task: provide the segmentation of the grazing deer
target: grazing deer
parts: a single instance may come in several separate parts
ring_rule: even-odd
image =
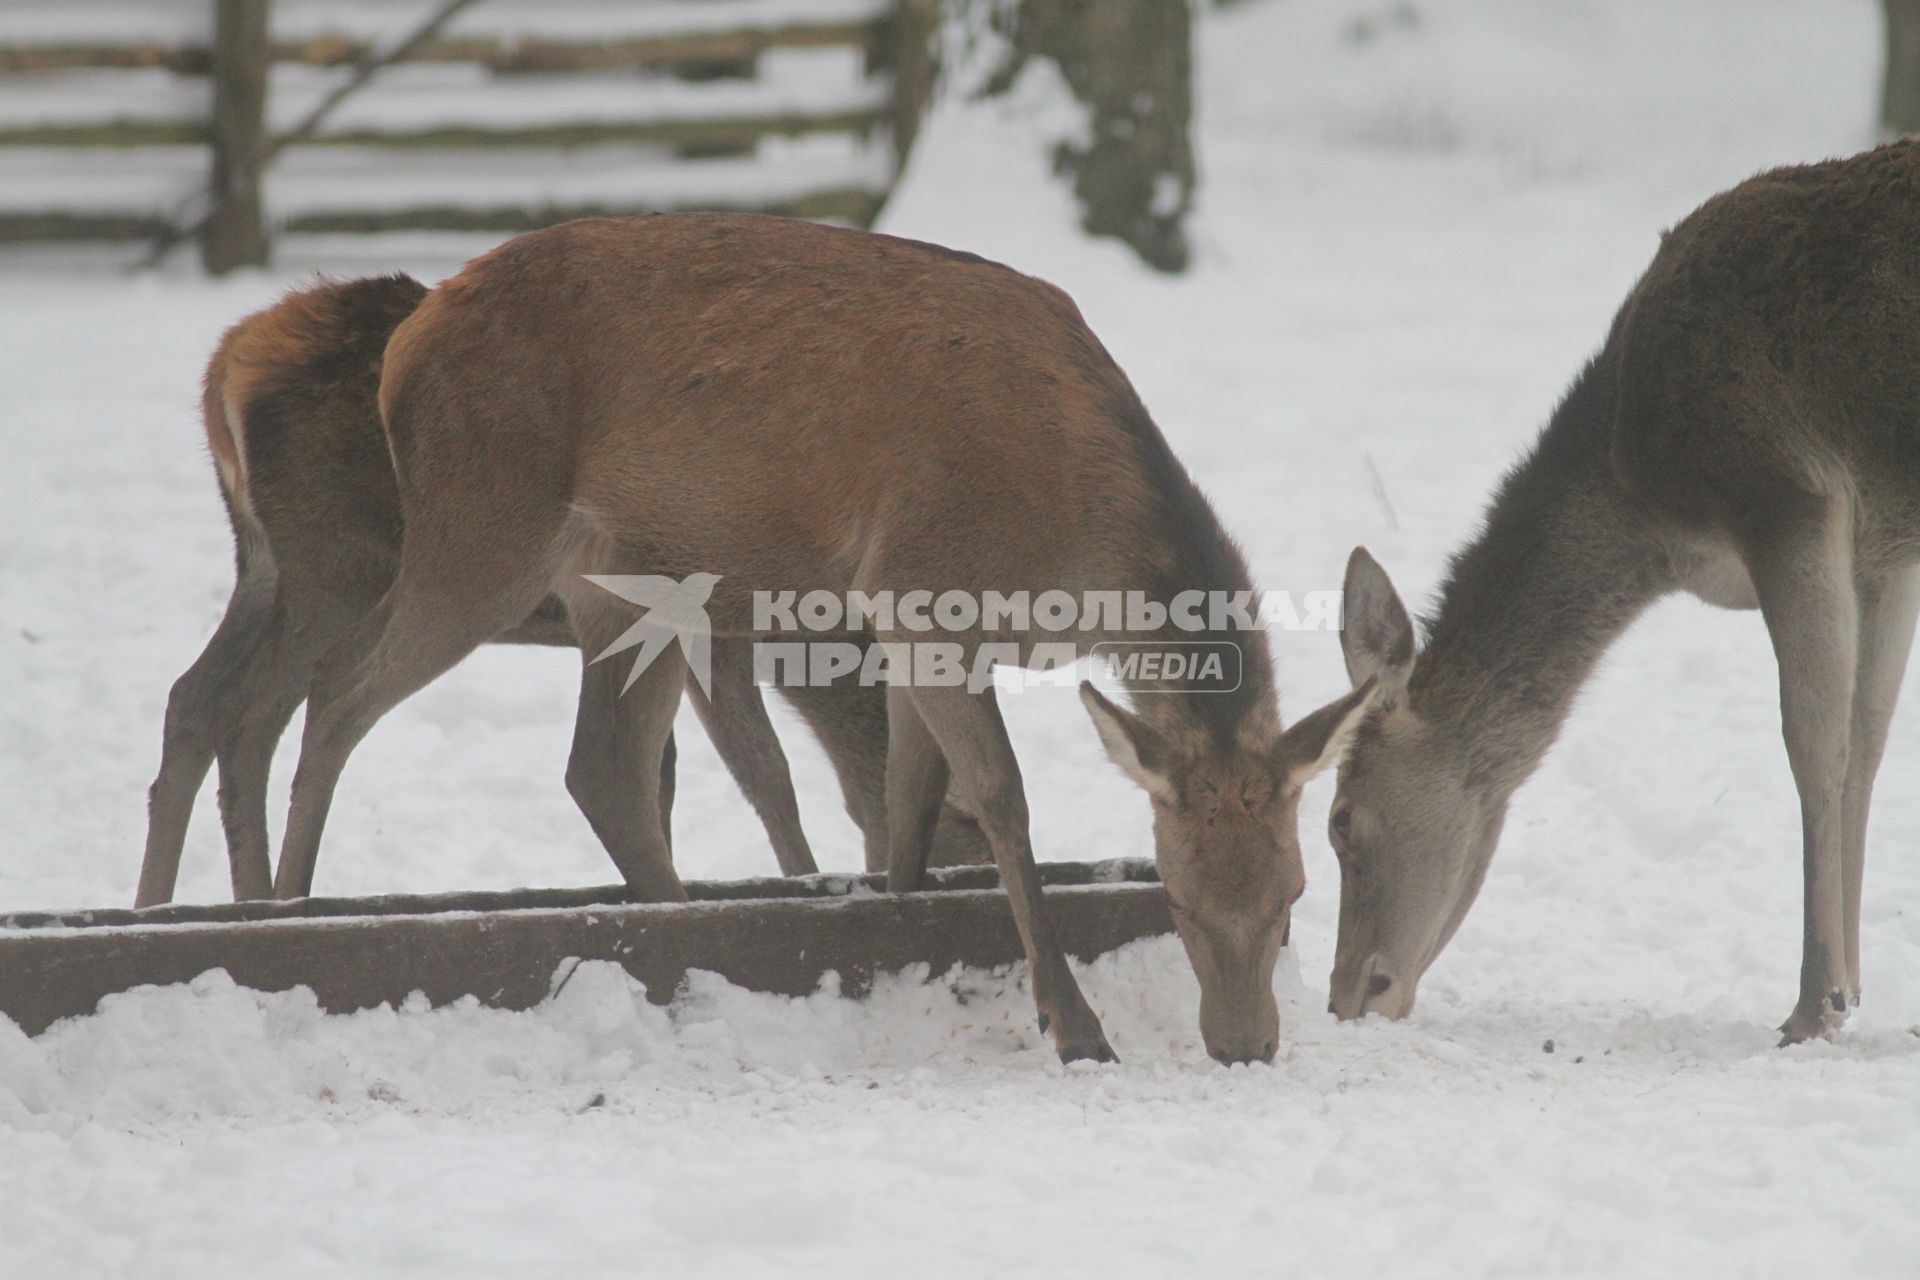
[[[705,608],[715,637],[754,637],[756,592],[906,593],[917,589],[1018,592],[1249,590],[1243,561],[1119,371],[1063,292],[992,262],[914,242],[764,216],[683,215],[575,222],[510,241],[438,287],[393,334],[380,393],[406,528],[394,586],[317,667],[276,891],[305,893],[331,797],[350,750],[388,709],[555,595],[587,652],[598,652],[630,619],[585,574],[718,575]],[[1230,692],[1169,689],[1131,715],[1089,689],[1085,699],[1109,751],[1152,795],[1159,866],[1202,987],[1202,1033],[1216,1058],[1271,1059],[1278,1034],[1271,968],[1303,880],[1294,826],[1299,787],[1340,745],[1368,696],[1354,693],[1282,734],[1264,635],[1239,632],[1245,678]],[[1113,1057],[1048,925],[1036,876],[1022,778],[991,690],[899,683],[887,688],[889,887],[920,887],[932,821],[951,778],[986,832],[1021,931],[1041,1020],[1063,1060]],[[614,663],[586,667],[568,782],[635,894],[680,901],[655,784],[686,665],[657,661],[631,676]],[[1044,632],[1031,617],[1021,626],[944,632],[976,658],[990,638],[1028,657],[1039,640],[1091,645],[1105,634]],[[926,638],[895,617],[871,638],[906,645]]]
[[[199,660],[176,682],[169,701],[161,767],[150,794],[150,821],[137,905],[165,903],[173,894],[192,802],[214,758],[221,763],[220,799],[236,898],[267,897],[272,891],[265,807],[268,771],[275,745],[306,693],[317,657],[376,604],[391,582],[401,554],[401,512],[377,402],[382,355],[392,331],[425,297],[425,287],[403,275],[310,287],[235,325],[220,343],[207,369],[203,402],[205,428],[235,537],[238,579],[226,614]],[[783,874],[806,874],[817,869],[801,826],[786,762],[752,677],[746,645],[734,642],[716,647],[711,699],[693,689],[695,704],[719,752],[767,828]],[[885,869],[884,767],[886,735],[884,691],[855,686],[786,691],[825,747],[840,777],[850,812],[867,837],[869,870]],[[548,599],[492,640],[574,647],[578,643],[558,600]],[[942,862],[984,861],[984,839],[971,821],[952,808],[942,813],[935,858]],[[671,744],[662,761],[661,791],[672,795]]]
[[[1860,990],[1859,917],[1868,805],[1920,608],[1920,432],[1914,421],[1920,398],[1920,147],[1903,142],[1854,158],[1768,172],[1714,198],[1673,229],[1621,310],[1604,347],[1576,381],[1528,457],[1505,478],[1478,537],[1455,558],[1422,648],[1386,575],[1362,549],[1348,563],[1343,647],[1350,676],[1382,685],[1343,767],[1329,826],[1344,870],[1331,1006],[1341,1017],[1410,1011],[1419,979],[1456,930],[1482,885],[1512,793],[1537,767],[1602,652],[1655,598],[1683,589],[1716,606],[1760,609],[1777,655],[1784,738],[1802,809],[1805,909],[1800,991],[1782,1042],[1823,1035],[1839,1024]]]

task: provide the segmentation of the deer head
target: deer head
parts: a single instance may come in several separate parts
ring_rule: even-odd
[[[1346,572],[1342,648],[1353,683],[1380,690],[1355,733],[1352,749],[1340,768],[1328,833],[1342,868],[1336,964],[1332,972],[1330,1010],[1344,1020],[1375,1011],[1397,1019],[1411,1012],[1419,979],[1453,934],[1475,898],[1497,844],[1509,793],[1471,768],[1465,735],[1416,711],[1407,692],[1416,654],[1413,624],[1384,571],[1364,549],[1355,549]]]
[[[1291,907],[1306,887],[1297,834],[1297,804],[1304,783],[1340,756],[1373,691],[1365,685],[1281,733],[1273,717],[1224,741],[1181,718],[1178,699],[1169,698],[1153,720],[1120,708],[1086,683],[1081,694],[1111,759],[1147,791],[1153,807],[1156,860],[1177,929],[1201,986],[1201,1032],[1209,1054],[1221,1063],[1270,1062],[1278,1049],[1278,1009],[1272,986],[1272,971],[1288,931]]]

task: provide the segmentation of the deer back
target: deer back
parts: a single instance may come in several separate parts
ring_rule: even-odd
[[[436,289],[394,336],[381,397],[411,528],[415,503],[452,522],[456,510],[567,508],[578,535],[619,549],[618,572],[717,573],[716,627],[751,589],[1153,589],[1190,559],[1167,531],[1225,540],[1122,374],[1063,291],[1002,266],[935,246],[788,220],[741,215],[683,215],[575,222],[509,242]]]

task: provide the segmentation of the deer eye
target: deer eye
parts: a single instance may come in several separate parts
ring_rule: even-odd
[[[1344,853],[1351,833],[1352,812],[1350,807],[1341,807],[1332,814],[1329,820],[1329,836],[1337,852]]]

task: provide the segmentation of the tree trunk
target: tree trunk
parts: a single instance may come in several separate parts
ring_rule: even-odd
[[[268,259],[268,243],[262,209],[259,166],[266,149],[265,112],[270,47],[267,0],[216,0],[213,63],[213,174],[211,186],[215,207],[200,240],[205,270],[218,276],[239,267],[264,265]]]
[[[939,66],[936,44],[940,19],[939,0],[896,0],[879,68],[890,71],[894,83],[891,128],[897,170],[903,170],[933,94]]]
[[[1920,0],[1884,0],[1886,20],[1886,54],[1881,103],[1881,128],[1890,135],[1920,134]]]
[[[1011,31],[1017,62],[999,81],[1006,84],[1028,57],[1044,57],[1057,64],[1077,98],[1091,110],[1091,137],[1085,144],[1063,143],[1056,154],[1056,167],[1072,176],[1085,230],[1092,234],[1118,237],[1133,247],[1149,265],[1169,273],[1184,270],[1190,258],[1183,222],[1191,204],[1196,175],[1190,132],[1192,112],[1192,33],[1188,0],[1022,0]]]

